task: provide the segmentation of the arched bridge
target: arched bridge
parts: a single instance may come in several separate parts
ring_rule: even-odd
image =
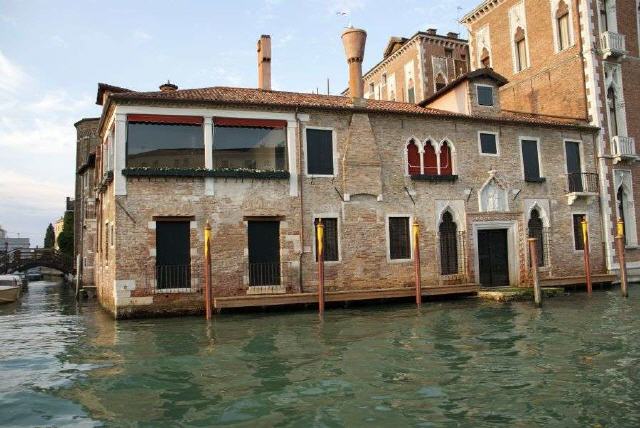
[[[38,248],[34,249],[17,249],[0,256],[0,274],[5,274],[17,271],[23,271],[35,267],[46,267],[58,270],[66,274],[73,273],[74,269],[72,257],[67,256],[58,250],[52,249],[43,249]]]

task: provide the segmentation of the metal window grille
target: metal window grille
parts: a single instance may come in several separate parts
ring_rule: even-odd
[[[321,219],[324,226],[324,261],[339,261],[338,238],[338,231],[337,224],[338,220],[335,218],[325,218]],[[316,262],[318,259],[318,248],[317,235],[314,229],[316,249]],[[317,225],[320,219],[315,219],[314,225]]]
[[[450,228],[443,229],[441,226],[437,235],[437,242],[438,252],[437,250],[439,271],[440,276],[447,280],[462,281],[467,281],[467,265],[466,254],[467,250],[466,241],[466,235],[464,231],[458,232],[456,229]]]
[[[409,218],[408,217],[389,217],[389,243],[390,259],[407,259],[411,258],[410,253]]]

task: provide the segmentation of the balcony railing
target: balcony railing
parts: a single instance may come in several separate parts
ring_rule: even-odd
[[[626,54],[625,36],[621,34],[615,33],[610,31],[606,31],[601,34],[600,39],[600,45],[602,53],[604,58],[610,57],[617,57]]]
[[[620,136],[614,136],[612,139],[612,150],[614,158],[614,162],[616,163],[624,159],[630,159],[635,160],[637,157],[635,147],[635,142],[634,138],[630,137]]]
[[[598,173],[568,173],[567,176],[567,193],[598,193]]]
[[[193,287],[191,279],[191,265],[156,265],[155,270],[155,293],[179,293],[200,291],[199,288]]]

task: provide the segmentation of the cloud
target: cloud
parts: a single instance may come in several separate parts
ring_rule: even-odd
[[[14,93],[28,81],[28,77],[26,73],[24,73],[20,67],[12,62],[0,51],[0,91],[5,91],[10,93]]]
[[[84,95],[77,99],[73,99],[65,90],[54,90],[48,92],[38,100],[30,104],[27,104],[26,109],[33,112],[38,113],[69,112],[78,112],[87,107],[87,105],[91,105],[92,99],[89,95]]]
[[[0,171],[0,182],[4,184],[0,188],[0,201],[2,201],[2,209],[4,215],[9,211],[20,212],[41,213],[56,212],[60,210],[61,203],[65,198],[67,188],[59,184],[46,181],[13,170],[2,168]]]
[[[355,11],[365,8],[365,0],[332,0],[328,2],[328,7],[329,13],[334,14],[342,12],[345,12],[350,15]]]
[[[64,48],[68,47],[68,45],[64,38],[58,35],[53,35],[50,40],[51,44],[57,47],[61,47]]]
[[[137,29],[132,32],[132,35],[133,39],[140,43],[143,43],[152,40],[153,38],[151,35],[144,31],[140,29]]]
[[[0,119],[0,149],[4,151],[8,150],[19,153],[39,156],[48,155],[63,155],[72,152],[76,137],[73,126],[71,125],[72,121],[67,120],[43,119],[37,117],[30,119],[4,117]]]

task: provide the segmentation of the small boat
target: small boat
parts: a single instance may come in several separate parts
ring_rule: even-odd
[[[29,281],[38,281],[43,279],[43,276],[39,269],[34,268],[27,271],[26,276]]]
[[[14,275],[19,277],[21,282],[21,285],[24,291],[28,289],[28,281],[25,273],[21,272],[14,272]]]
[[[0,275],[0,304],[7,303],[11,303],[17,301],[21,294],[21,281],[19,277],[15,275]]]

